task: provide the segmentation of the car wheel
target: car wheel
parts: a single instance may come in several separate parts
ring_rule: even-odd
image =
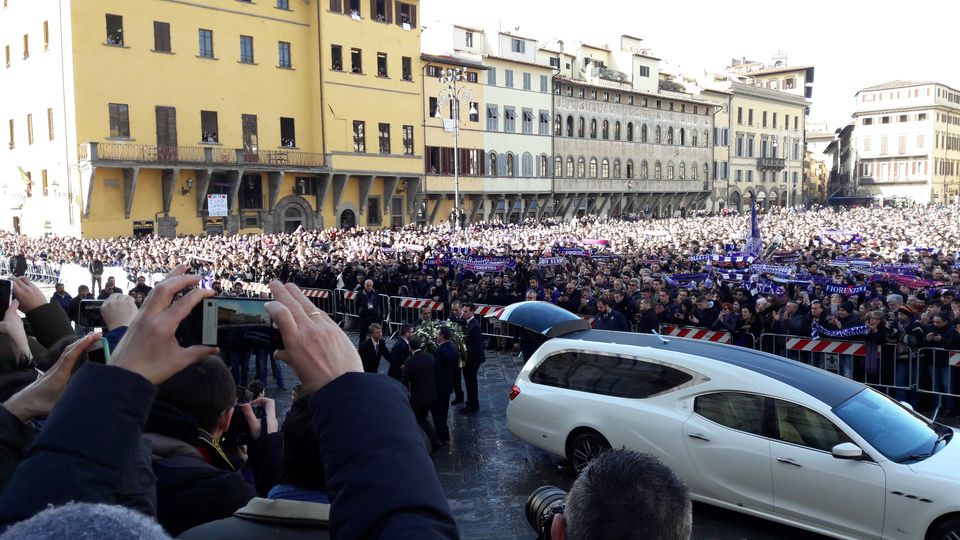
[[[585,468],[587,464],[595,458],[601,453],[611,448],[610,443],[601,435],[594,431],[586,431],[575,436],[572,440],[569,448],[568,457],[573,467],[578,474]]]
[[[928,536],[928,540],[960,540],[960,519],[956,518],[947,521],[941,524]]]

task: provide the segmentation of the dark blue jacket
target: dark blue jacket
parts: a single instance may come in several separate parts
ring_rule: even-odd
[[[344,539],[377,538],[415,538],[420,539],[459,538],[457,527],[402,386],[386,378],[360,373],[347,373],[322,388],[311,398],[310,406],[327,479],[326,486],[333,502],[330,516],[331,536]]]
[[[629,326],[623,314],[615,310],[612,310],[608,313],[598,314],[594,320],[594,328],[601,330],[624,331],[629,331]]]
[[[0,498],[0,524],[10,524],[30,517],[51,505],[58,506],[71,501],[95,503],[115,504],[123,487],[123,477],[139,450],[140,436],[156,392],[155,387],[138,374],[117,367],[86,363],[71,380],[33,445],[29,457],[20,463]]]
[[[410,356],[410,351],[409,344],[402,338],[398,338],[390,351],[388,375],[398,381],[402,379],[402,366]]]
[[[482,332],[478,318],[475,315],[472,319],[466,322],[465,335],[467,347],[467,363],[478,365],[482,364],[485,360],[485,355]]]
[[[432,404],[437,400],[435,366],[434,356],[424,351],[417,351],[404,363],[403,374],[404,384],[409,388],[411,405],[415,407]]]
[[[448,399],[453,390],[454,382],[454,375],[459,364],[459,352],[456,347],[452,342],[446,342],[438,347],[433,354],[435,361],[435,370],[437,394],[438,398],[443,400]]]

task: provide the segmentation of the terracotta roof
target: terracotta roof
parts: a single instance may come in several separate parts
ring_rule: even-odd
[[[739,74],[747,76],[766,75],[788,72],[800,71],[804,71],[809,69],[813,69],[813,66],[781,66],[749,71],[738,72]]]
[[[552,70],[556,69],[548,64],[543,64],[510,58],[497,55],[488,54],[483,56],[486,58],[519,64],[542,68]]]
[[[435,55],[424,53],[421,54],[421,59],[427,61],[447,64],[465,67],[469,67],[482,70],[490,69],[478,62],[450,55]]]
[[[457,28],[477,33],[484,33],[486,32],[482,29],[463,25],[455,24],[454,27]]]
[[[934,81],[921,81],[899,80],[896,80],[861,89],[857,93],[868,91],[873,91],[893,89],[927,85],[934,84],[938,84]]]

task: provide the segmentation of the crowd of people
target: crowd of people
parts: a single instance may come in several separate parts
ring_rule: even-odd
[[[459,231],[446,226],[413,226],[392,230],[324,230],[275,235],[118,239],[0,236],[0,247],[15,277],[42,267],[50,273],[67,264],[83,265],[91,279],[73,295],[59,285],[50,300],[26,277],[11,278],[14,298],[0,325],[0,523],[13,525],[4,537],[121,523],[147,538],[264,535],[279,529],[310,535],[326,529],[336,537],[454,537],[458,534],[429,457],[450,440],[447,415],[452,400],[464,415],[478,411],[477,378],[488,347],[511,344],[484,339],[475,310],[478,304],[504,306],[522,300],[548,301],[590,319],[598,329],[657,332],[666,324],[729,332],[734,343],[755,348],[763,336],[817,336],[866,342],[869,350],[863,363],[841,354],[836,370],[848,376],[886,375],[896,388],[918,381],[938,393],[953,394],[960,385],[955,369],[934,353],[928,363],[879,364],[881,347],[894,359],[907,358],[919,349],[960,349],[960,227],[956,207],[820,209],[798,212],[775,209],[759,217],[765,245],[760,255],[744,252],[751,215],[732,215],[652,220],[636,218],[476,224]],[[177,342],[174,330],[194,305],[213,295],[242,295],[248,283],[270,283],[269,312],[283,336],[283,351],[219,350]],[[393,344],[388,346],[379,294],[433,299],[444,306],[443,314],[463,332],[466,355],[453,346],[449,329],[440,328],[432,355],[411,324],[401,325]],[[302,295],[298,287],[356,290],[360,339],[353,343],[334,321]],[[284,416],[259,382],[246,381],[251,353],[257,358],[256,377],[263,382],[271,365],[278,388],[285,385],[276,362],[287,362],[299,380],[290,412]],[[79,325],[79,301],[101,297],[104,335]],[[112,355],[108,366],[86,361],[101,338]],[[129,283],[102,277],[108,267],[123,267]],[[678,524],[689,536],[689,512],[680,512]],[[151,287],[145,277],[159,272],[170,276]],[[378,371],[385,360],[386,377],[362,373]],[[797,358],[823,365],[824,357]],[[427,308],[418,323],[433,317]]]

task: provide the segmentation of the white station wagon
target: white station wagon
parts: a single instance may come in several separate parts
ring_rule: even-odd
[[[551,454],[567,458],[578,470],[599,452],[612,447],[624,447],[657,456],[685,480],[695,500],[839,538],[960,540],[960,441],[953,443],[954,429],[931,421],[865,385],[792,360],[728,345],[648,335],[594,330],[571,313],[544,302],[524,302],[507,307],[500,319],[524,328],[521,345],[528,360],[517,378],[507,410],[508,429],[516,437]]]

